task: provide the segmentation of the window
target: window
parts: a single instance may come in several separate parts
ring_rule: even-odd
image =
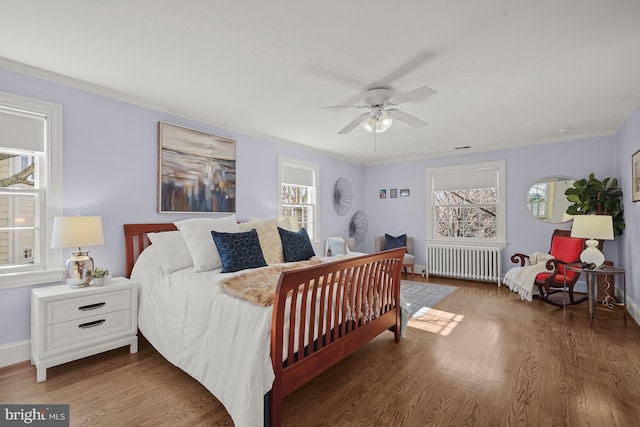
[[[4,93],[0,93],[0,197],[0,275],[3,288],[8,287],[50,282],[59,280],[62,266],[62,250],[50,250],[50,226],[54,217],[62,214],[62,107],[58,105]]]
[[[319,173],[319,164],[308,162],[282,156],[278,156],[279,208],[280,215],[287,216],[293,216],[297,218],[299,226],[305,228],[309,236],[312,241],[317,241],[318,237],[318,215],[317,200]]]
[[[504,161],[496,162],[430,169],[428,173],[428,209],[429,215],[427,240],[434,241],[491,243],[506,244],[505,228],[506,229],[504,189]]]

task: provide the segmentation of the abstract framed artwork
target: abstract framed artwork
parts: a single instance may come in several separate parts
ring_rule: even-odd
[[[202,213],[235,212],[236,198],[236,141],[231,139],[159,121],[158,126],[158,212],[185,212]]]
[[[632,155],[632,199],[634,203],[640,201],[640,149]]]
[[[400,197],[409,197],[410,195],[410,189],[400,189]]]
[[[390,198],[397,198],[397,189],[395,188],[393,188],[389,190],[390,192]]]

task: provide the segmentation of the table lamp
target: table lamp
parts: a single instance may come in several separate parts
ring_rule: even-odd
[[[597,248],[598,244],[598,240],[614,240],[612,215],[577,215],[573,217],[573,224],[571,232],[571,237],[585,238],[589,240],[586,241],[587,248],[581,254],[580,259],[583,263],[594,264],[596,268],[600,267],[605,261],[605,257],[601,251]]]
[[[92,258],[88,255],[88,251],[80,249],[83,246],[95,246],[104,244],[101,216],[72,216],[70,217],[55,217],[53,224],[52,243],[51,248],[62,248],[77,247],[77,250],[71,251],[71,256],[66,262],[66,268],[65,275],[66,283],[72,288],[88,286],[92,278],[92,274],[94,266]]]

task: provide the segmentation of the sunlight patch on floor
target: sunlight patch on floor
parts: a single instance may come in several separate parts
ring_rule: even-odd
[[[464,315],[457,314],[430,308],[424,307],[408,320],[408,326],[444,336],[448,336],[458,325],[464,319]]]

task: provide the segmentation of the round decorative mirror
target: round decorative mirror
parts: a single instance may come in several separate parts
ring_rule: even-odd
[[[574,179],[564,176],[553,176],[540,179],[531,186],[526,196],[526,202],[529,212],[535,217],[545,222],[552,223],[561,223],[572,219],[565,214],[567,208],[572,204],[567,199],[565,193],[565,189],[573,187]]]

